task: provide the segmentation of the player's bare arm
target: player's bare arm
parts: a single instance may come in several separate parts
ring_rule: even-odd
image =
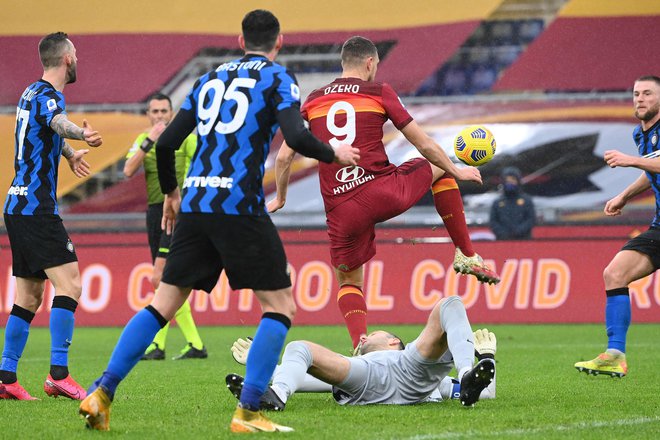
[[[616,150],[609,150],[604,153],[604,160],[611,168],[620,167],[634,167],[653,173],[660,173],[660,158],[658,157],[651,158],[629,155]]]
[[[651,185],[646,175],[643,171],[638,178],[619,194],[607,202],[604,209],[604,213],[609,216],[616,216],[621,214],[624,206],[626,205],[627,201],[649,189]]]
[[[427,135],[415,121],[412,121],[401,130],[401,131],[409,142],[411,142],[426,159],[432,164],[448,173],[458,180],[471,181],[482,184],[482,179],[479,170],[473,167],[458,168],[444,151],[431,137]]]
[[[98,131],[93,130],[91,126],[84,118],[83,123],[83,127],[78,126],[67,118],[65,114],[57,114],[52,120],[50,125],[53,130],[61,136],[65,138],[79,140],[84,140],[89,146],[96,147],[100,146],[102,143],[102,139]]]
[[[83,158],[89,151],[88,149],[74,150],[68,143],[64,142],[64,145],[62,151],[62,155],[66,158],[70,168],[76,177],[80,178],[88,176],[90,173],[90,165]]]
[[[286,142],[283,142],[278,152],[275,164],[276,188],[276,197],[267,203],[267,210],[269,213],[273,213],[280,209],[285,205],[289,182],[291,165],[295,156],[296,152],[287,145]]]
[[[139,146],[139,148],[126,162],[124,166],[123,172],[126,177],[132,177],[141,167],[147,154],[153,147],[160,136],[167,126],[162,120],[153,125],[146,137]]]
[[[171,234],[174,228],[175,221],[179,211],[181,203],[181,196],[179,188],[177,187],[169,193],[165,194],[163,209],[163,215],[161,223],[161,227],[168,235]]]

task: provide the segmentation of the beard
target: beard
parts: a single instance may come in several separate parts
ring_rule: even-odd
[[[657,104],[647,109],[646,113],[642,115],[638,110],[635,110],[635,117],[636,117],[641,121],[647,122],[650,121],[656,117],[660,111],[660,103]]]
[[[77,78],[77,65],[78,64],[74,63],[67,67],[66,84],[71,84],[76,82]]]

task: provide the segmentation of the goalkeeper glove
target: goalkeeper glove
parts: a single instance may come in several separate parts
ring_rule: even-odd
[[[496,337],[494,333],[490,332],[486,329],[479,329],[474,332],[474,340],[475,353],[476,357],[480,360],[485,358],[489,358],[494,359],[496,351]]]
[[[232,358],[233,356],[234,360],[240,364],[245,365],[247,361],[248,354],[253,340],[253,338],[248,336],[246,339],[238,338],[233,344],[231,348]]]

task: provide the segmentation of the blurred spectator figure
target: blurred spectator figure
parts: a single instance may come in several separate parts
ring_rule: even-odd
[[[492,66],[484,64],[479,64],[472,74],[471,81],[471,93],[477,93],[488,92],[497,79],[497,74],[495,70]]]
[[[444,73],[444,78],[441,87],[441,93],[444,95],[454,95],[463,94],[467,92],[468,77],[464,68],[456,64],[451,64]]]
[[[514,167],[507,167],[501,172],[502,184],[502,195],[493,202],[490,215],[490,226],[495,235],[498,240],[520,240],[531,239],[532,235],[532,230],[535,224],[535,210],[532,197],[522,191],[521,186],[522,175],[519,169]]]

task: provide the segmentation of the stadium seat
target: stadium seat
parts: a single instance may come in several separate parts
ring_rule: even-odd
[[[525,20],[520,23],[518,30],[518,39],[521,44],[528,44],[532,42],[543,31],[544,25],[543,20],[539,19],[533,19],[529,20]]]
[[[491,64],[480,64],[475,68],[470,77],[470,83],[468,89],[470,93],[481,93],[489,91],[497,78],[497,71]]]
[[[489,44],[493,46],[509,45],[517,43],[517,29],[516,22],[508,20],[506,21],[497,21],[490,23],[490,37]]]

